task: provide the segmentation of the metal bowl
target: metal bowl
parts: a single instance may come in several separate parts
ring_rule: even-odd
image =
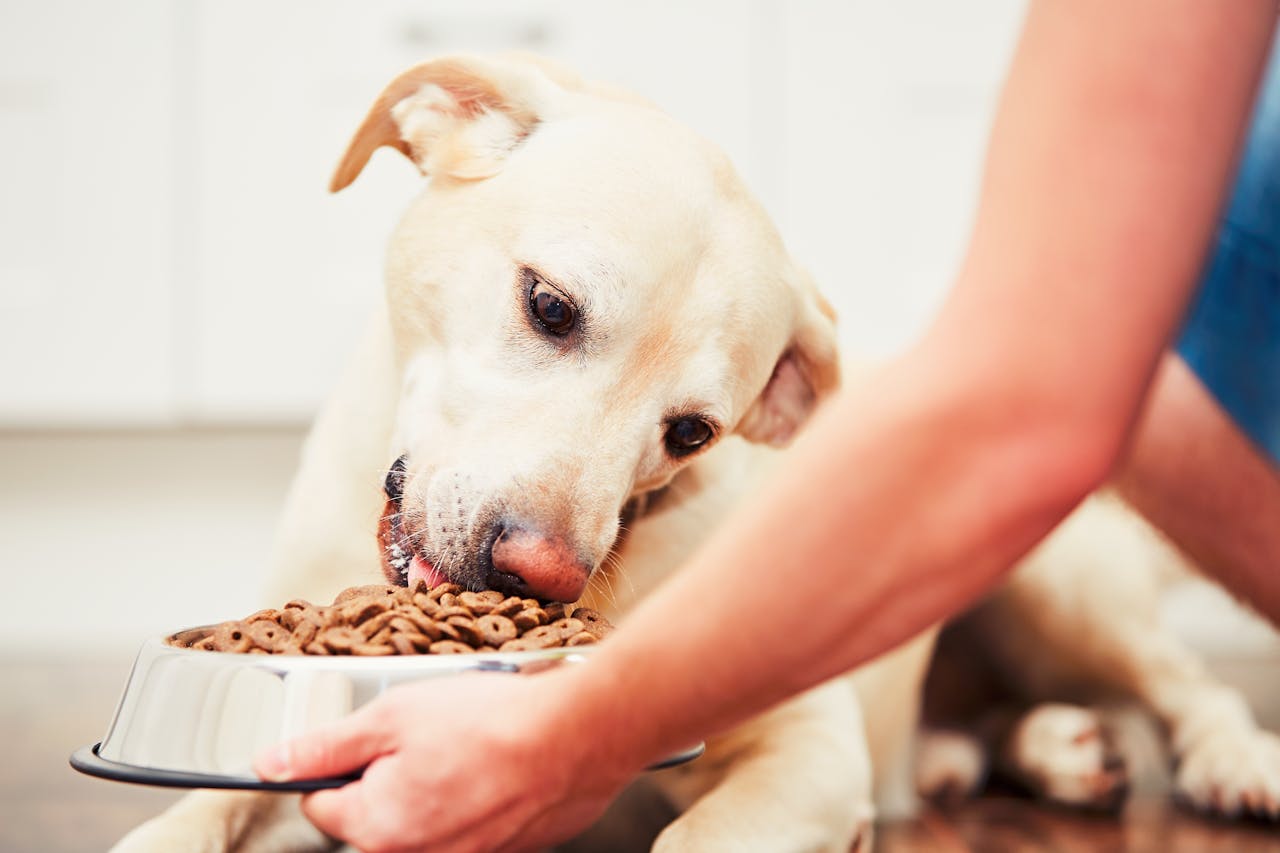
[[[286,783],[263,783],[251,770],[253,756],[264,748],[343,717],[397,684],[472,671],[530,672],[585,659],[591,647],[556,648],[540,651],[460,655],[426,655],[371,657],[232,654],[173,647],[158,638],[146,641],[140,650],[103,742],[77,751],[70,761],[77,770],[102,777],[154,785],[279,790],[309,790],[342,786],[357,776]],[[696,758],[705,749],[701,744],[665,759],[650,769],[672,766]]]

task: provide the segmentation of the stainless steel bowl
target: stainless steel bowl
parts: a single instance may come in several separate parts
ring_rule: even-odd
[[[397,684],[472,671],[528,672],[585,659],[591,647],[556,648],[542,651],[443,656],[429,655],[373,657],[252,655],[190,650],[167,645],[162,639],[151,639],[142,646],[103,742],[73,754],[72,765],[83,772],[119,780],[171,786],[303,790],[341,786],[355,777],[280,784],[261,782],[251,770],[252,757],[262,749],[343,717]],[[694,759],[703,752],[703,745],[675,754],[651,770]]]

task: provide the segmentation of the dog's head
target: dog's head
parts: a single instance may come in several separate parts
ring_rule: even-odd
[[[360,128],[333,178],[334,191],[350,184],[378,146],[394,146],[431,178],[396,230],[389,251],[387,288],[393,343],[403,377],[387,491],[392,504],[382,531],[387,576],[399,584],[419,577],[568,601],[577,599],[615,542],[623,509],[632,499],[667,485],[681,468],[733,432],[753,441],[784,444],[838,377],[832,312],[793,262],[772,225],[719,150],[638,99],[583,83],[557,68],[529,59],[464,57],[432,61],[408,70],[387,87]]]

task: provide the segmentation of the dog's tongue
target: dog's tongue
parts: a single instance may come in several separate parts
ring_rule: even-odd
[[[445,582],[446,578],[430,563],[426,561],[420,556],[415,554],[413,558],[408,572],[407,583],[409,587],[413,587],[419,579],[423,580],[429,588],[433,587]]]

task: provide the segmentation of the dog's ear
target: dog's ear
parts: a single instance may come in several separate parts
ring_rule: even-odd
[[[329,189],[335,193],[354,181],[378,147],[391,146],[409,158],[424,174],[446,175],[463,180],[479,180],[496,174],[509,154],[534,130],[556,86],[540,68],[529,62],[471,57],[448,57],[419,64],[396,77],[382,92],[354,136],[332,178]]]
[[[835,327],[835,310],[804,275],[797,325],[789,343],[777,361],[765,387],[738,424],[737,432],[748,440],[778,446],[786,445],[824,397],[836,389],[840,382],[840,368]]]

